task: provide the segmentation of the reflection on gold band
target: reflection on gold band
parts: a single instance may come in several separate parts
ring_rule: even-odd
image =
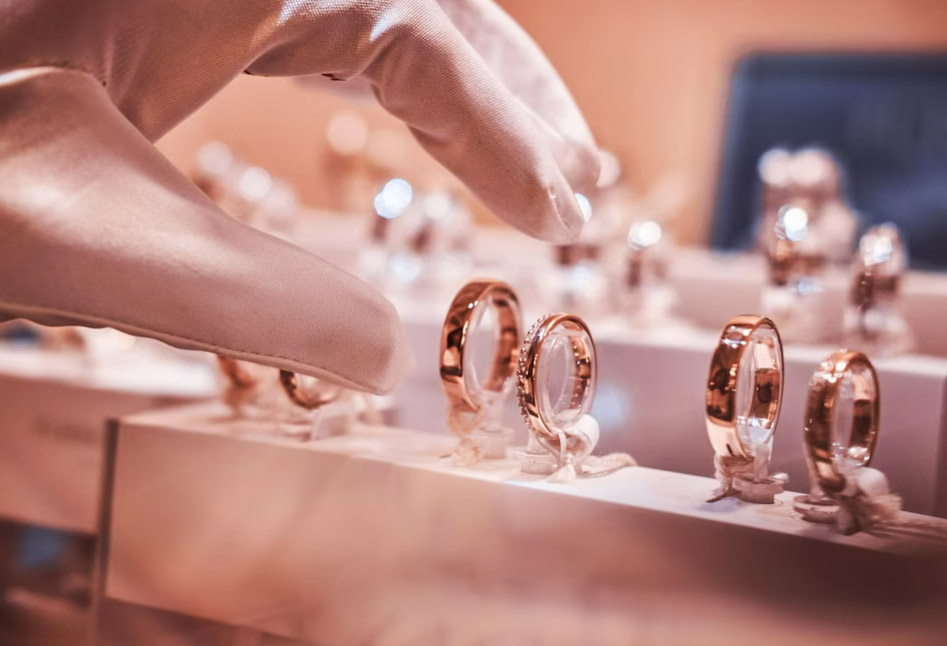
[[[451,407],[465,412],[478,412],[483,402],[476,401],[465,380],[465,356],[468,341],[472,333],[471,326],[474,314],[481,303],[489,303],[496,311],[498,318],[493,360],[490,372],[482,386],[484,390],[500,392],[505,382],[513,375],[516,366],[520,333],[520,307],[516,294],[509,285],[501,281],[489,279],[476,279],[467,283],[457,294],[451,304],[443,326],[440,344],[440,375],[443,388]]]
[[[337,399],[341,392],[341,387],[318,382],[315,388],[304,388],[301,383],[302,377],[293,372],[280,370],[280,382],[289,399],[297,405],[308,410],[313,410],[332,402]]]
[[[839,492],[845,487],[845,480],[837,462],[838,458],[849,458],[860,466],[868,466],[873,456],[878,437],[880,413],[880,396],[875,368],[864,353],[840,349],[823,362],[813,376],[808,395],[804,428],[806,451],[810,468],[822,489],[827,492]],[[839,446],[832,438],[844,429],[835,429],[834,424],[838,406],[852,405],[851,426],[847,446]],[[847,375],[852,381],[851,404],[842,401],[841,386]]]
[[[742,412],[737,410],[737,395],[741,379],[753,379],[750,401],[745,414],[747,422],[768,430],[771,438],[779,415],[781,396],[783,357],[780,337],[773,321],[766,317],[751,315],[742,315],[732,318],[723,329],[711,361],[705,395],[706,426],[711,443],[716,453],[725,456],[751,457],[751,452],[741,439],[737,429],[738,419]],[[756,352],[759,346],[766,351],[757,357],[759,365],[753,375],[740,375],[740,368],[745,352]],[[760,327],[773,330],[773,338],[753,339],[753,335]]]

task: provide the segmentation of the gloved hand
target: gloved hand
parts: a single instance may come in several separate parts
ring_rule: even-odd
[[[381,105],[405,122],[424,148],[454,173],[498,216],[529,235],[560,243],[575,237],[583,222],[572,193],[595,181],[598,163],[592,138],[566,89],[532,41],[490,0],[247,0],[228,4],[217,0],[19,0],[0,2],[0,320],[21,317],[45,324],[108,326],[184,348],[203,350],[316,376],[356,389],[385,393],[396,385],[410,359],[393,307],[371,287],[292,245],[246,227],[227,217],[153,148],[152,143],[243,71],[258,75],[319,75],[368,81]]]

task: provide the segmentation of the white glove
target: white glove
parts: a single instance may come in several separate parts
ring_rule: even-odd
[[[204,350],[329,379],[347,387],[376,392],[392,390],[411,361],[393,307],[370,287],[298,248],[230,220],[151,146],[156,140],[242,72],[260,75],[320,75],[368,81],[382,106],[405,122],[425,149],[458,176],[499,217],[532,236],[559,242],[574,238],[583,222],[572,193],[594,182],[598,169],[593,140],[566,89],[531,40],[490,0],[456,0],[439,4],[431,0],[305,0],[222,2],[218,0],[18,0],[0,6],[0,319],[23,317],[40,323],[108,326],[189,349]]]

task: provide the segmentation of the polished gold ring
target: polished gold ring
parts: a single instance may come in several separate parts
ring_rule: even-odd
[[[452,301],[443,325],[440,343],[440,375],[443,388],[451,407],[457,410],[474,413],[482,409],[483,403],[480,393],[484,391],[502,392],[505,382],[513,375],[516,367],[521,326],[519,301],[513,289],[505,282],[489,279],[475,279],[464,285]],[[484,306],[491,306],[496,311],[498,322],[495,338],[493,358],[490,373],[482,384],[474,383],[475,370],[467,366],[467,344],[477,321],[477,317]]]
[[[309,378],[316,382],[315,386],[302,384],[304,378],[296,373],[280,369],[279,380],[281,385],[290,400],[295,404],[308,410],[312,410],[330,403],[338,398],[341,393],[341,387],[325,383],[315,378]],[[246,392],[259,386],[259,379],[248,370],[242,361],[217,355],[217,361],[221,372],[227,379],[232,387]]]
[[[820,487],[827,492],[839,492],[845,488],[845,472],[854,467],[868,466],[872,459],[878,438],[880,414],[880,394],[876,371],[867,356],[860,352],[839,350],[822,362],[810,381],[804,428],[806,451],[810,468]],[[851,426],[848,430],[848,446],[838,441],[847,429],[835,428],[835,422],[840,413],[839,406],[851,405]]]
[[[539,319],[526,335],[519,357],[517,376],[517,394],[522,415],[528,427],[540,438],[555,444],[559,443],[559,434],[566,425],[576,422],[591,409],[597,378],[596,350],[589,328],[580,317],[569,314],[547,314]],[[560,327],[568,333],[571,353],[569,359],[574,375],[566,409],[567,417],[563,420],[557,420],[557,412],[552,409],[547,381],[551,367],[544,362],[546,341]]]
[[[293,372],[285,370],[280,370],[279,380],[284,390],[291,401],[304,409],[313,410],[335,401],[341,393],[341,388],[313,377],[304,377]],[[303,383],[303,379],[311,379],[313,383],[307,384]]]
[[[230,358],[217,355],[217,360],[220,371],[227,379],[232,386],[239,389],[247,389],[254,388],[258,383],[257,378],[248,371],[246,369],[240,361]]]
[[[755,452],[754,447],[771,441],[779,415],[783,377],[783,354],[780,336],[774,322],[765,316],[743,315],[732,318],[723,329],[711,361],[705,395],[707,432],[715,452],[722,456],[753,458]]]

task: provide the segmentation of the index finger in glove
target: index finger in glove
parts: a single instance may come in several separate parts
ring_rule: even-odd
[[[433,1],[409,2],[356,3],[335,14],[320,14],[317,20],[307,20],[312,14],[301,9],[301,16],[284,16],[284,26],[269,41],[277,44],[263,52],[247,70],[253,74],[270,75],[330,74],[336,78],[366,77],[372,82],[377,99],[388,111],[405,122],[425,149],[462,180],[484,204],[505,221],[531,235],[554,242],[572,241],[585,223],[570,185],[550,145],[550,131],[525,103],[516,98]],[[530,65],[530,60],[514,58],[507,65]]]
[[[550,62],[529,35],[500,7],[491,0],[439,0],[441,6],[452,22],[505,85],[526,107],[534,116],[545,137],[546,142],[573,188],[579,191],[590,189],[598,179],[599,163],[597,148],[587,125],[571,94]]]

